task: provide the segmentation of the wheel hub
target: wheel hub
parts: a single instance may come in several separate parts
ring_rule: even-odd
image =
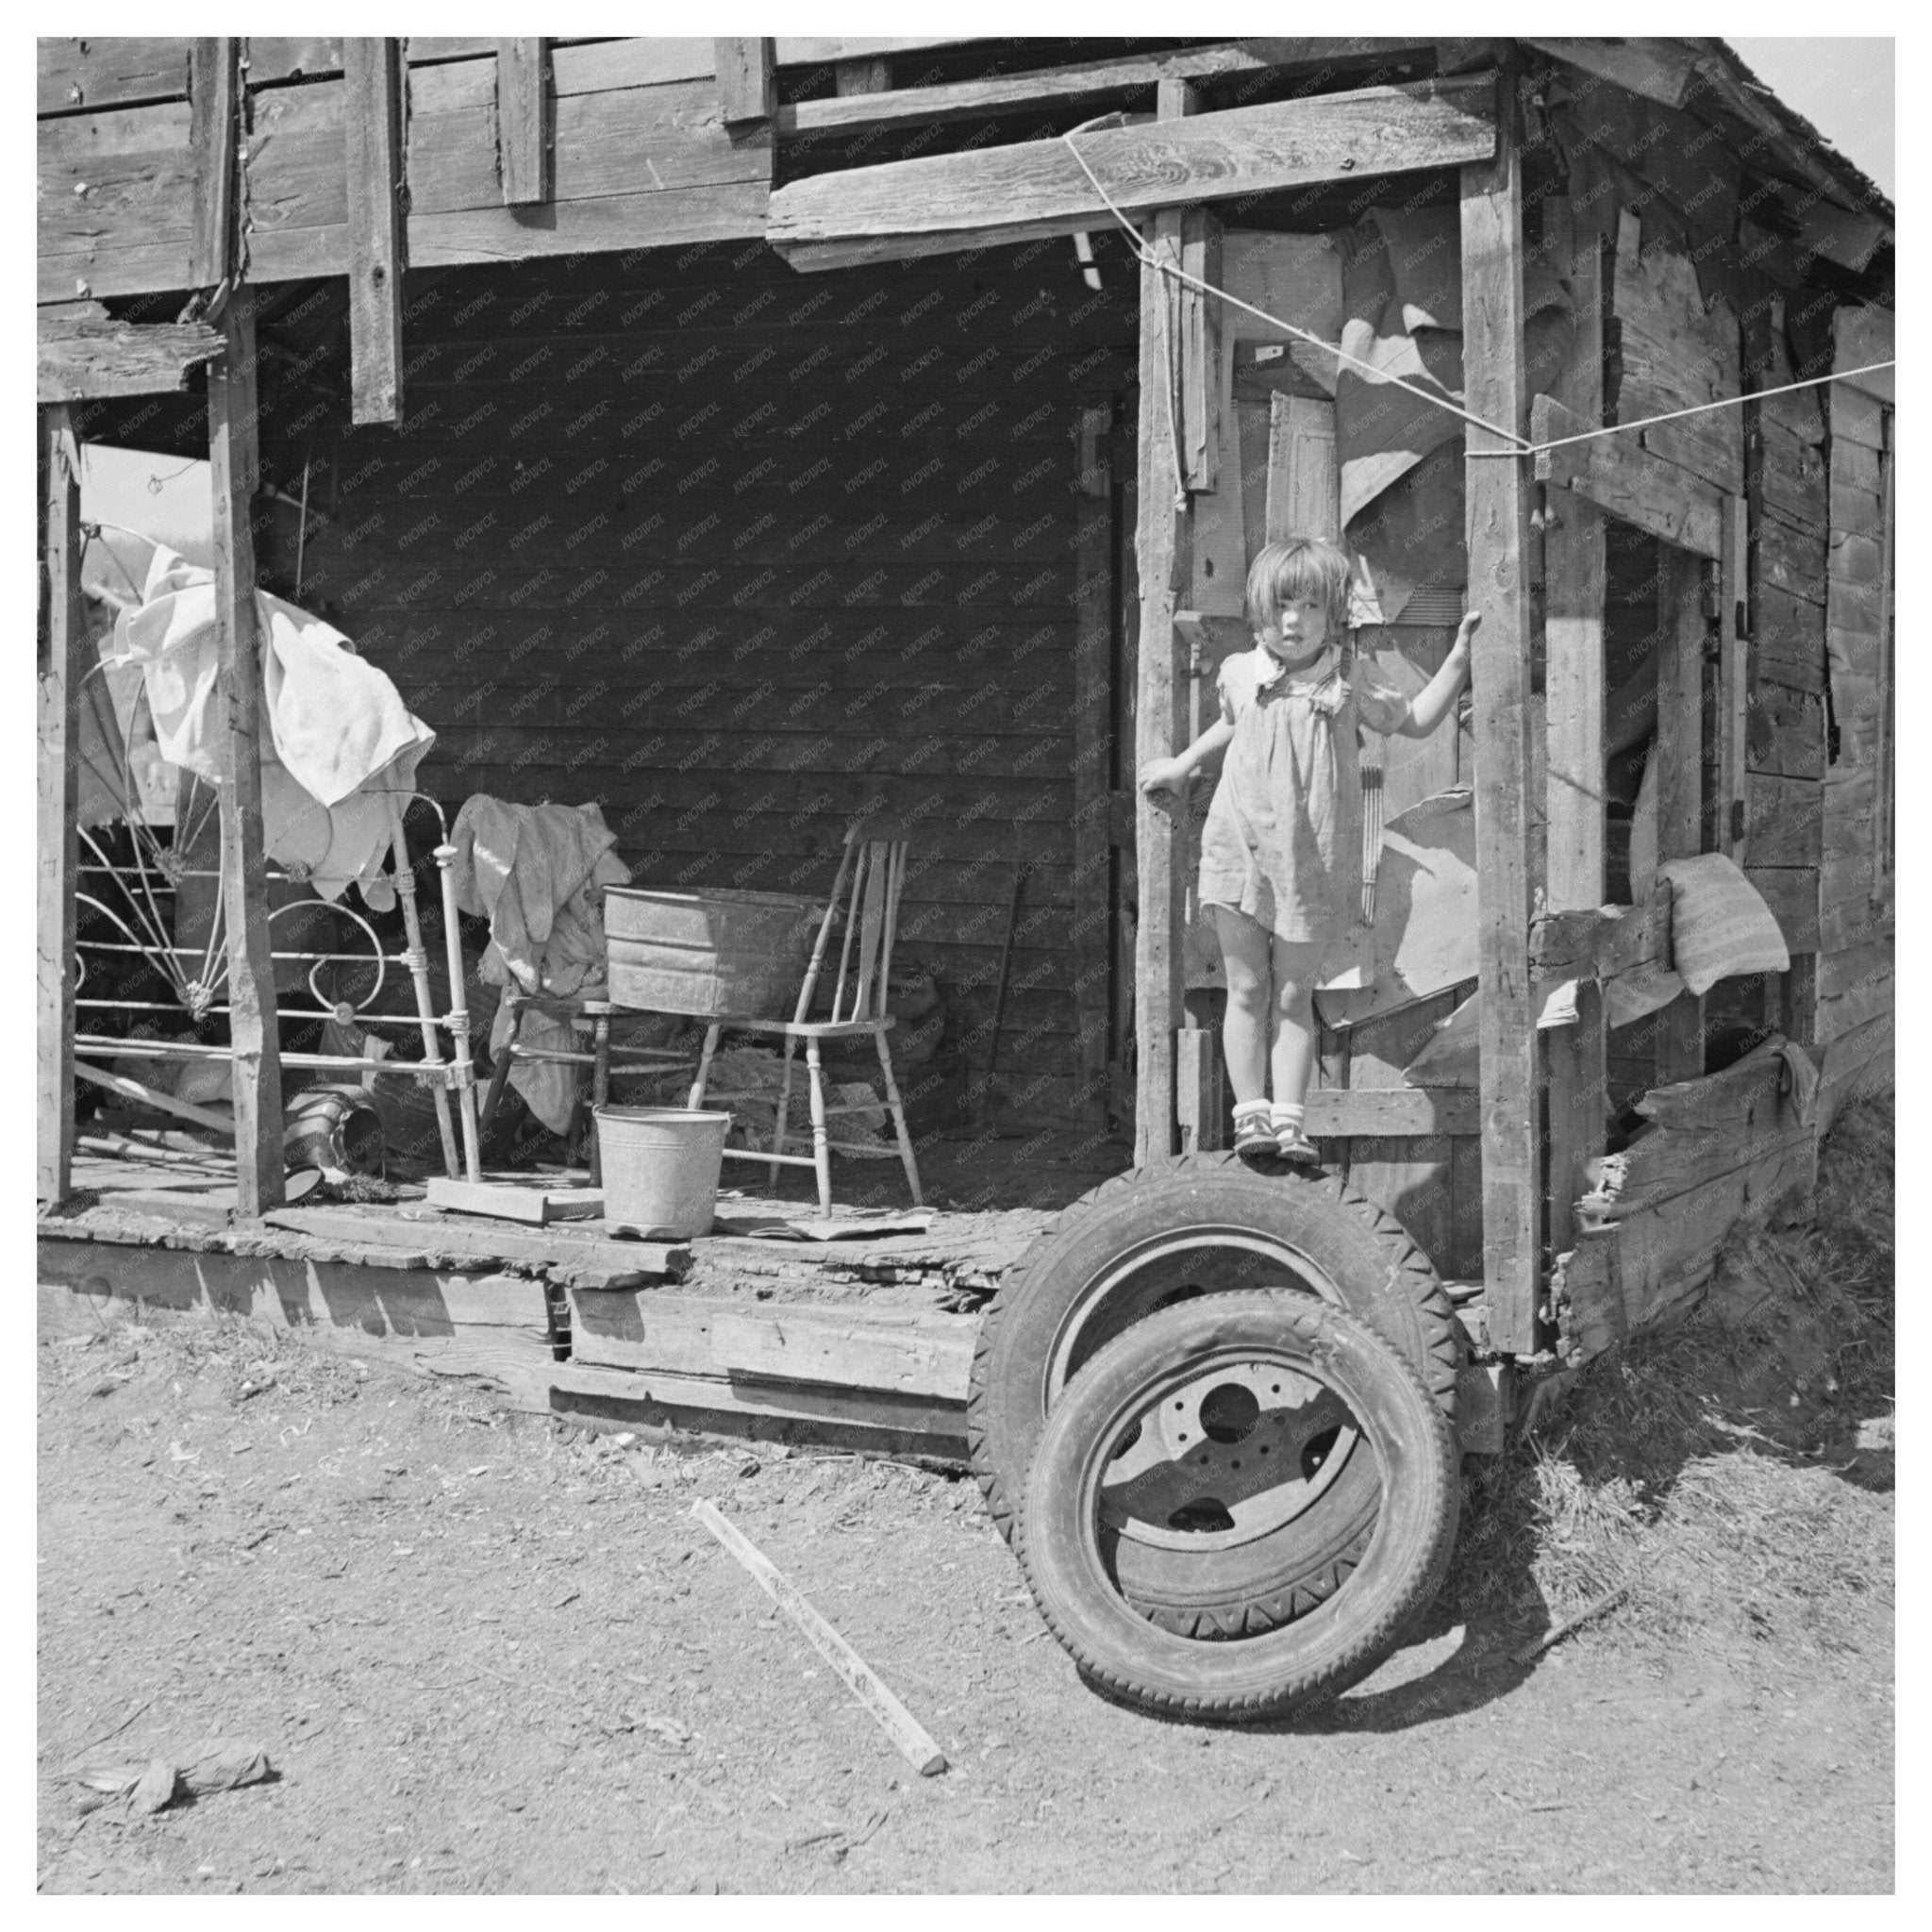
[[[1279,1362],[1251,1361],[1221,1365],[1164,1395],[1124,1428],[1100,1487],[1099,1510],[1102,1524],[1125,1539],[1154,1547],[1203,1553],[1240,1545],[1276,1530],[1305,1511],[1332,1485],[1360,1440],[1350,1410],[1335,1391]]]

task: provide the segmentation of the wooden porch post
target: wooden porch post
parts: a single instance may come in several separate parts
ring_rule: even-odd
[[[224,355],[208,366],[208,388],[219,679],[224,704],[220,805],[238,1174],[238,1214],[251,1219],[284,1200],[283,1123],[275,992],[270,945],[260,779],[260,685],[255,557],[250,518],[258,479],[254,291],[244,284],[232,291],[223,314]]]
[[[1607,553],[1604,515],[1582,493],[1552,485],[1546,491],[1544,549],[1547,760],[1546,766],[1547,902],[1550,911],[1594,910],[1606,900],[1604,707],[1606,672],[1604,642]],[[1590,976],[1578,988],[1577,1023],[1546,1035],[1550,1247],[1559,1253],[1573,1243],[1574,1201],[1586,1191],[1584,1162],[1603,1152],[1608,1106],[1602,987]],[[1575,235],[1570,198],[1552,196],[1543,202],[1544,241],[1555,266],[1571,280],[1574,334],[1570,358],[1555,387],[1557,400],[1589,425],[1600,425],[1603,417],[1603,285],[1601,239],[1594,220]]]
[[[1484,1274],[1490,1341],[1502,1353],[1534,1352],[1540,1268],[1540,1141],[1535,1074],[1537,1041],[1530,995],[1528,950],[1530,906],[1526,799],[1529,766],[1530,619],[1526,567],[1530,474],[1523,458],[1480,454],[1507,444],[1474,425],[1467,430],[1467,541],[1470,601],[1483,618],[1473,646],[1479,957]],[[1521,436],[1526,425],[1520,113],[1510,75],[1498,76],[1498,140],[1494,160],[1462,167],[1460,221],[1466,400],[1472,413]]]
[[[75,1135],[74,1070],[78,701],[84,673],[86,630],[80,591],[80,461],[71,410],[58,404],[41,413],[44,466],[46,603],[38,674],[37,920],[37,1196],[51,1207],[62,1204],[69,1193]]]
[[[1139,581],[1135,766],[1179,750],[1185,726],[1189,657],[1174,618],[1191,580],[1193,517],[1185,494],[1189,473],[1210,475],[1211,445],[1191,437],[1185,404],[1184,348],[1191,348],[1204,362],[1217,335],[1211,315],[1189,315],[1176,284],[1158,269],[1143,265],[1141,281],[1138,526],[1135,544]],[[1135,1160],[1138,1167],[1174,1153],[1176,1130],[1175,1034],[1184,1024],[1184,846],[1190,817],[1153,807],[1135,788],[1139,909],[1136,948],[1137,1068]],[[1211,280],[1219,224],[1197,208],[1158,210],[1142,230],[1149,246],[1164,258]],[[1194,111],[1194,90],[1183,81],[1161,80],[1157,98],[1160,119],[1181,118]],[[1212,401],[1218,355],[1191,386],[1201,408]]]

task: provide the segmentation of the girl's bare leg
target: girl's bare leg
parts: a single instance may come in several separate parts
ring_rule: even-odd
[[[1258,923],[1230,907],[1209,906],[1223,955],[1228,986],[1222,1042],[1236,1104],[1264,1100],[1271,1029],[1271,934]]]
[[[1271,937],[1272,1018],[1273,1030],[1270,1052],[1274,1101],[1276,1106],[1302,1104],[1307,1088],[1314,1054],[1314,1020],[1311,997],[1325,949],[1323,941],[1297,942]],[[1230,990],[1230,1016],[1233,1008]]]

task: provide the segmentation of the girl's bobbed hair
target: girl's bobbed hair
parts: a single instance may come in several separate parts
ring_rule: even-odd
[[[1346,555],[1336,545],[1322,540],[1303,538],[1266,545],[1256,558],[1247,577],[1246,605],[1249,625],[1257,631],[1274,626],[1286,602],[1307,599],[1325,608],[1331,640],[1340,643],[1347,614],[1350,568]]]

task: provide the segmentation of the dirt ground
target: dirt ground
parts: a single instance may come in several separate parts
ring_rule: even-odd
[[[1673,1624],[1611,1611],[1525,1663],[1514,1656],[1558,1614],[1525,1574],[1499,1591],[1457,1582],[1416,1642],[1321,1718],[1238,1732],[1157,1722],[1096,1698],[1045,1632],[970,1482],[849,1457],[671,1449],[502,1414],[461,1384],[427,1384],[270,1341],[244,1326],[182,1321],[40,1349],[39,1887],[43,1892],[359,1892],[1509,1891],[1874,1892],[1890,1889],[1893,1861],[1890,1458],[1884,1428],[1807,1451],[1736,1444],[1816,1599],[1696,1607]],[[805,1590],[941,1742],[951,1768],[923,1779],[690,1511],[708,1496]],[[61,1775],[78,1760],[144,1762],[218,1734],[266,1747],[275,1779],[138,1816]],[[1676,1493],[1719,1480],[1687,1464]],[[1478,1550],[1508,1545],[1476,1522]],[[1464,1618],[1457,1598],[1502,1608]]]

